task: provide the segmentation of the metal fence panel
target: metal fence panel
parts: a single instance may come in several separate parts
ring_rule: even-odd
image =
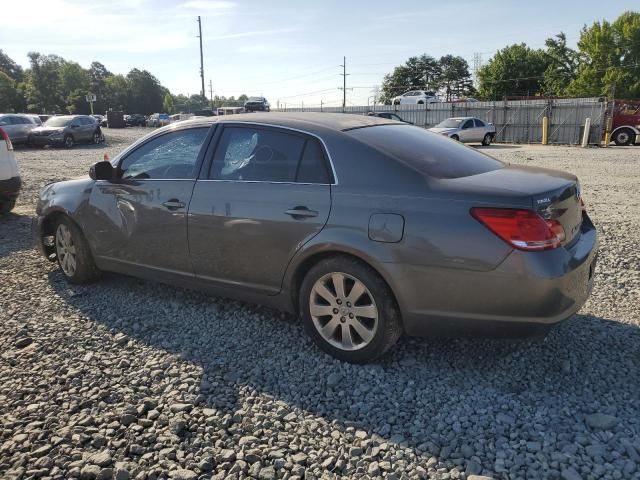
[[[606,99],[594,97],[589,98],[555,99],[453,103],[435,103],[423,105],[381,105],[336,107],[290,108],[278,110],[292,112],[308,111],[359,114],[365,115],[370,111],[379,111],[394,112],[404,119],[424,128],[430,128],[450,117],[476,117],[492,123],[496,126],[496,141],[512,143],[542,143],[542,117],[549,115],[549,143],[560,144],[581,144],[582,134],[586,118],[591,118],[590,143],[599,143],[602,137]]]

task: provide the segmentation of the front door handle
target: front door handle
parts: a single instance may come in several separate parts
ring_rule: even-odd
[[[170,199],[170,200],[163,202],[162,205],[169,210],[175,210],[180,209],[185,207],[186,205],[185,203],[181,202],[177,199]]]
[[[314,217],[318,216],[318,211],[311,210],[306,207],[302,206],[297,206],[284,212],[292,217],[297,220],[307,218]]]

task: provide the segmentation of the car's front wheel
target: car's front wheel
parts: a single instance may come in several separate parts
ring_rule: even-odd
[[[74,139],[72,135],[66,135],[63,140],[63,141],[65,148],[72,148],[74,145]]]
[[[458,135],[454,134],[453,136],[452,134],[450,138],[453,140],[458,141],[460,140]]]
[[[482,141],[482,145],[487,146],[488,146],[491,144],[492,140],[492,135],[488,133],[486,133]]]
[[[321,261],[308,272],[301,285],[299,299],[300,314],[307,332],[320,348],[338,359],[354,363],[366,363],[382,355],[394,345],[402,333],[400,316],[393,294],[383,279],[375,271],[365,264],[353,258],[344,256],[336,256]]]
[[[636,133],[632,130],[627,128],[623,128],[618,131],[614,136],[614,141],[616,145],[620,146],[624,146],[632,144]]]
[[[58,264],[64,275],[69,282],[78,284],[89,283],[97,279],[100,273],[94,262],[91,252],[85,238],[78,226],[66,217],[61,217],[56,225],[54,240],[56,257]]]
[[[104,138],[100,130],[96,130],[93,135],[93,143],[95,144],[99,144],[103,142]]]

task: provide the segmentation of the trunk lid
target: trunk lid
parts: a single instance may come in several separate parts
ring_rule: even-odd
[[[562,245],[570,244],[579,234],[582,221],[582,209],[580,197],[580,187],[577,177],[569,173],[542,168],[507,165],[503,168],[472,176],[438,180],[440,187],[452,193],[459,193],[478,207],[486,207],[497,206],[511,208],[527,208],[535,211],[546,220],[557,220],[562,226],[566,235]]]

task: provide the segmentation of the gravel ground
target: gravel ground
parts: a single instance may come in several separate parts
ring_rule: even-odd
[[[36,150],[23,149],[16,152],[26,188],[14,213],[0,220],[0,420],[0,478],[173,479],[218,478],[346,478],[533,479],[640,479],[640,192],[640,148],[591,149],[497,145],[485,150],[504,160],[571,171],[580,175],[587,204],[601,235],[601,252],[594,294],[578,315],[558,326],[546,338],[519,341],[406,339],[375,365],[361,366],[345,365],[316,350],[294,317],[263,308],[116,275],[106,275],[98,284],[87,287],[69,287],[57,270],[33,251],[28,233],[37,192],[46,183],[85,174],[90,163],[117,152],[145,130],[107,131],[107,146]]]

